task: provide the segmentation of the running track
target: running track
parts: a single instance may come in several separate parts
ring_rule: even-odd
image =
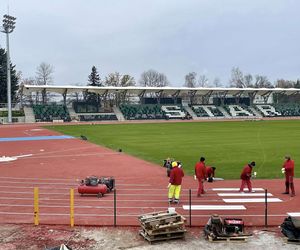
[[[168,181],[163,168],[128,155],[110,150],[78,139],[67,138],[58,140],[48,140],[4,141],[0,142],[0,155],[10,156],[29,155],[10,162],[0,162],[0,223],[33,223],[33,187],[39,187],[40,195],[40,224],[69,224],[69,188],[75,188],[75,225],[113,225],[113,194],[111,193],[100,199],[91,196],[81,197],[76,191],[78,180],[92,174],[102,176],[112,176],[116,177],[117,201],[117,225],[138,225],[137,217],[141,214],[150,212],[166,210],[168,206],[167,199],[167,187]],[[225,203],[222,199],[245,198],[243,197],[222,197],[217,194],[226,192],[213,191],[213,188],[230,188],[239,187],[240,181],[226,181],[211,183],[206,183],[207,194],[200,198],[195,197],[197,184],[191,176],[184,179],[180,205],[176,205],[176,210],[188,219],[189,210],[183,210],[182,205],[188,205],[188,190],[192,188],[192,205],[244,205],[246,210],[192,210],[192,225],[196,226],[205,224],[212,213],[217,213],[224,216],[243,218],[247,226],[264,226],[264,214],[265,210],[264,203]],[[300,200],[298,196],[292,198],[281,194],[283,187],[283,180],[253,180],[254,187],[261,188],[267,188],[269,193],[273,193],[271,198],[280,198],[282,202],[268,203],[268,224],[273,226],[281,224],[287,212],[299,212]],[[0,127],[0,138],[48,136],[59,136],[56,132],[50,131],[36,125],[12,125]],[[300,184],[300,179],[296,179],[296,189]]]

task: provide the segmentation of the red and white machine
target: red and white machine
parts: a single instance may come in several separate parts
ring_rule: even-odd
[[[94,176],[89,176],[91,177],[86,177],[85,179],[81,181],[81,183],[78,187],[78,193],[82,195],[86,194],[91,195],[97,195],[99,198],[103,196],[108,192],[108,189],[107,185],[103,184],[99,184],[99,180],[98,177]]]

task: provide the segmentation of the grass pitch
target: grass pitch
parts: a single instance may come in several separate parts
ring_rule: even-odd
[[[290,121],[258,121],[224,122],[151,123],[139,124],[109,124],[91,125],[49,126],[48,128],[58,131],[64,134],[75,136],[85,135],[91,142],[108,147],[115,150],[121,148],[124,152],[155,163],[162,165],[163,159],[170,157],[182,161],[185,172],[189,174],[193,174],[195,164],[198,160],[200,156],[205,156],[207,165],[217,167],[217,177],[222,177],[226,179],[238,179],[242,168],[247,162],[256,161],[256,166],[253,170],[257,172],[257,178],[279,178],[283,177],[281,170],[285,155],[289,153],[296,162],[295,173],[296,177],[299,176],[300,168],[296,166],[300,159],[300,121],[296,120]]]

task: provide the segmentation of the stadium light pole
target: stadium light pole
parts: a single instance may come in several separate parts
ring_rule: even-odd
[[[9,34],[12,33],[15,27],[15,22],[16,18],[12,16],[5,14],[3,17],[3,30],[1,30],[1,32],[6,33],[6,41],[7,49],[6,53],[7,57],[7,96],[8,116],[8,123],[12,123],[12,113],[11,94],[11,81],[10,62],[9,43]]]

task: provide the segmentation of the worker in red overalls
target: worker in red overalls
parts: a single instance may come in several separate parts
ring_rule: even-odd
[[[282,194],[289,194],[289,186],[291,189],[291,195],[292,197],[295,196],[295,192],[293,180],[294,176],[294,160],[292,160],[290,156],[285,156],[285,161],[282,169],[285,174],[285,181],[286,191]]]
[[[201,157],[199,162],[196,163],[195,168],[195,173],[194,178],[198,180],[198,189],[197,196],[200,197],[202,193],[203,194],[205,193],[204,188],[204,182],[207,177],[206,174],[205,158],[203,157]]]
[[[238,191],[243,192],[246,185],[247,185],[249,192],[253,192],[252,190],[251,177],[252,173],[252,169],[255,165],[255,163],[254,161],[249,164],[248,164],[244,167],[240,177],[242,181],[241,183],[240,190]]]
[[[207,181],[209,182],[213,182],[213,178],[215,177],[215,173],[216,167],[206,166],[206,171]]]
[[[182,167],[178,167],[178,162],[174,161],[173,163],[172,161],[172,169],[170,173],[170,177],[168,187],[167,187],[169,191],[168,192],[168,200],[169,204],[172,203],[179,204],[180,194],[181,190],[182,178],[184,177],[184,173],[182,169]]]

